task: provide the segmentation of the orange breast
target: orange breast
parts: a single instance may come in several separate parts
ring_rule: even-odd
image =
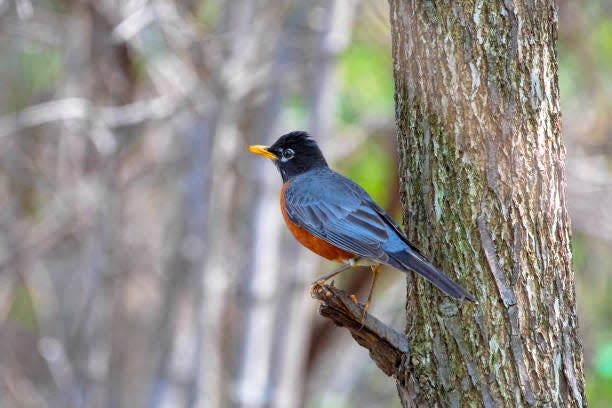
[[[293,236],[304,246],[317,254],[329,260],[343,263],[356,256],[348,252],[343,250],[310,233],[290,220],[286,209],[285,196],[285,192],[291,181],[287,181],[283,186],[281,190],[281,197],[280,201],[281,205],[281,209],[285,222]]]

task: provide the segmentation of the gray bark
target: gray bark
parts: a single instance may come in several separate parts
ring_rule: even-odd
[[[407,327],[411,355],[397,377],[403,406],[585,406],[582,348],[578,337],[568,215],[565,190],[564,147],[561,134],[556,52],[557,16],[553,2],[430,2],[390,0],[401,183],[404,217],[409,237],[439,266],[477,295],[478,305],[458,304],[449,300],[422,279],[408,276]]]

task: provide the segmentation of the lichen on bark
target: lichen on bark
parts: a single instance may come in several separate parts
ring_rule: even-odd
[[[404,406],[585,406],[581,345],[578,337],[570,243],[570,225],[565,202],[564,148],[561,133],[555,45],[557,17],[552,1],[448,2],[390,0],[402,197],[407,233],[437,265],[459,281],[478,297],[478,305],[459,305],[441,295],[421,279],[408,276],[407,331],[412,353],[397,384]]]

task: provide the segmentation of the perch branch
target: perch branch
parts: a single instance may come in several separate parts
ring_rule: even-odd
[[[311,296],[321,302],[319,314],[330,319],[339,326],[346,327],[354,339],[363,347],[367,348],[372,359],[383,372],[390,377],[395,375],[408,353],[409,347],[408,341],[405,335],[388,326],[369,313],[363,322],[363,306],[354,302],[348,294],[330,285],[314,283],[310,289]]]

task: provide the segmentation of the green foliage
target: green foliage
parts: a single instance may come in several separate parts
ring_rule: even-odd
[[[10,96],[5,100],[9,110],[20,110],[32,104],[41,93],[52,91],[62,74],[63,65],[61,54],[57,49],[29,44],[20,49],[15,50],[10,47],[3,47],[0,43],[0,53],[9,56],[1,70],[5,77],[0,83],[4,88],[5,95]]]
[[[341,88],[339,94],[339,120],[342,126],[362,126],[368,117],[377,117],[392,121],[394,113],[394,86],[392,72],[392,64],[390,50],[369,38],[361,38],[350,45],[341,55],[338,64],[339,76],[341,80]],[[348,157],[340,166],[340,171],[360,184],[372,197],[376,202],[383,206],[387,202],[390,191],[389,187],[396,164],[382,145],[377,142],[376,138],[372,138]]]
[[[582,85],[579,67],[580,67],[580,61],[577,55],[570,52],[565,52],[563,45],[560,45],[559,62],[559,82],[560,96],[562,101],[577,92]]]
[[[593,238],[579,233],[573,235],[572,248],[576,277],[577,293],[581,322],[585,334],[585,370],[587,398],[591,407],[609,407],[612,400],[612,330],[612,311],[609,306],[607,295],[610,289],[610,282],[602,269],[611,264],[612,260],[608,245]],[[594,352],[587,352],[594,349]]]
[[[591,408],[609,408],[612,400],[612,387],[610,387],[610,380],[602,377],[594,373],[587,373],[586,378],[586,389],[587,399]]]
[[[341,164],[341,172],[358,183],[371,195],[374,200],[382,206],[387,202],[389,191],[389,185],[393,174],[392,167],[396,164],[390,160],[387,153],[379,144],[372,140],[367,142],[359,149],[351,155],[351,157]]]
[[[611,69],[612,71],[612,18],[603,18],[594,26],[591,39],[592,46],[595,51],[594,56],[596,62],[599,66],[598,68],[604,72],[608,72],[608,76]]]
[[[40,6],[48,9],[58,13],[64,13],[68,12],[70,4],[68,4],[68,2],[64,0],[39,0],[39,2]]]
[[[37,325],[37,320],[35,310],[34,302],[31,294],[27,287],[23,286],[19,286],[13,293],[13,301],[10,308],[8,316],[10,319],[29,329],[34,329]]]
[[[394,111],[394,87],[389,49],[378,47],[374,44],[357,43],[350,46],[342,55],[339,62],[340,77],[342,78],[342,86],[339,104],[341,121],[348,124],[356,122],[362,115],[387,114]]]
[[[559,82],[562,101],[569,101],[573,98],[586,94],[591,95],[594,90],[608,92],[612,91],[609,80],[609,73],[612,69],[612,17],[600,14],[596,11],[591,10],[590,15],[594,23],[585,28],[584,36],[561,36],[558,43],[559,75]]]
[[[217,23],[223,11],[222,4],[221,2],[213,1],[202,1],[197,9],[196,14],[197,20],[203,24],[208,27],[214,27]]]
[[[287,99],[284,104],[283,109],[283,116],[287,118],[287,123],[291,123],[295,129],[305,128],[307,119],[308,113],[307,107],[304,99],[301,94],[293,93]]]
[[[579,6],[580,14],[567,21],[570,25],[564,27],[560,24],[560,34],[558,46],[559,70],[559,81],[564,122],[569,123],[574,116],[574,125],[567,128],[576,131],[576,115],[585,111],[596,113],[604,118],[609,109],[612,90],[610,83],[610,72],[612,68],[612,17],[605,1],[597,0],[590,2],[582,2]],[[574,265],[581,325],[584,332],[586,392],[590,408],[612,407],[612,312],[608,295],[611,288],[610,274],[612,262],[608,243],[604,243],[577,233],[572,238]],[[586,126],[584,134],[565,134],[566,138],[573,139],[581,138],[579,145],[593,143],[599,138],[606,139],[608,126],[596,127],[592,122]],[[565,7],[572,10],[569,2]]]
[[[599,347],[596,354],[595,363],[595,369],[597,374],[608,379],[612,380],[612,342],[608,342]]]
[[[61,55],[57,50],[50,48],[44,48],[34,46],[23,49],[19,56],[20,68],[25,81],[32,92],[38,92],[43,91],[52,87],[60,76],[62,65]]]
[[[588,248],[584,238],[581,234],[575,234],[572,238],[572,248],[573,262],[574,270],[578,271],[586,268],[587,262],[587,256]]]
[[[586,362],[587,365],[585,373],[587,389],[586,390],[587,398],[591,407],[604,407],[609,408],[612,404],[612,332],[608,331],[603,337],[607,339],[596,347],[594,357],[591,361]]]

